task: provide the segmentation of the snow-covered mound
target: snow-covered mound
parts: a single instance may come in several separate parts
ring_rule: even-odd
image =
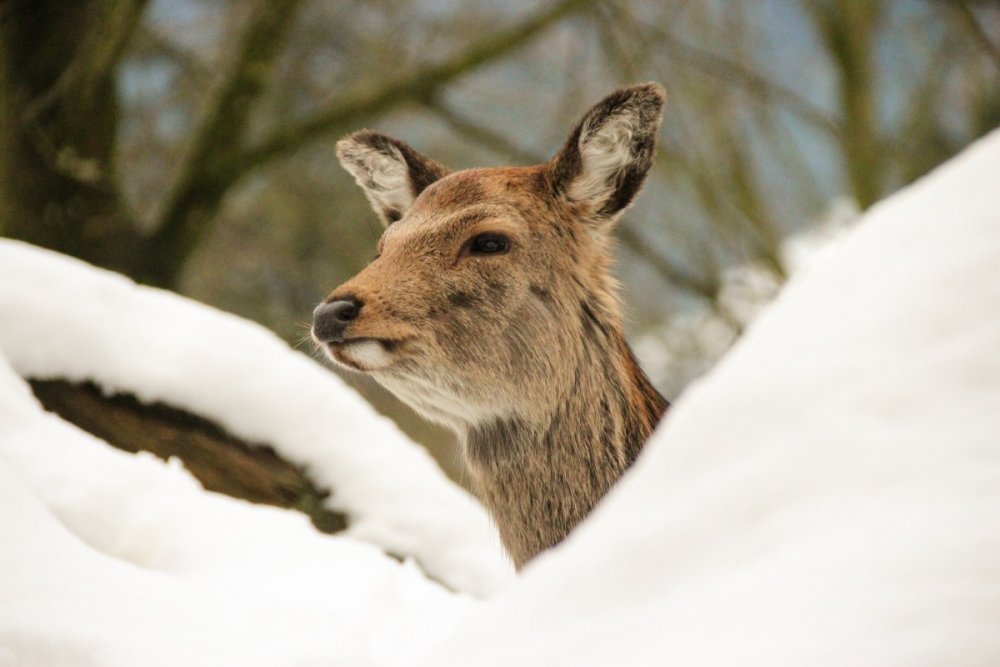
[[[496,589],[510,575],[486,518],[471,499],[447,482],[430,460],[336,380],[265,331],[236,318],[26,245],[0,240],[0,665],[393,665],[411,663],[439,666],[494,665],[994,665],[1000,663],[1000,260],[1000,131],[926,179],[869,212],[856,231],[799,275],[715,371],[682,398],[630,474],[567,543],[535,562],[507,592],[482,603],[429,581],[412,561],[398,563],[383,552],[399,552],[454,588],[477,592]],[[181,467],[116,450],[41,409],[22,377],[92,380],[109,391],[126,391],[205,415],[246,440],[268,442],[334,490],[335,507],[351,515],[352,530],[336,536],[318,535],[301,515],[205,493]]]
[[[319,535],[302,514],[243,502],[205,491],[179,466],[167,466],[150,455],[135,456],[115,449],[40,409],[26,384],[0,358],[0,666],[201,667],[239,666],[394,665],[453,625],[474,602],[428,580],[412,563],[399,564],[377,547],[348,537]]]
[[[434,577],[456,589],[484,595],[500,587],[512,576],[495,533],[482,509],[466,493],[448,481],[424,451],[406,439],[390,421],[378,415],[335,376],[287,346],[264,328],[165,291],[138,286],[121,276],[18,242],[0,239],[0,355],[20,377],[91,380],[108,392],[129,392],[146,401],[161,401],[213,420],[240,438],[269,444],[289,460],[305,465],[317,483],[333,490],[332,507],[347,513],[352,523],[347,535],[412,559]],[[167,498],[160,498],[156,526],[148,516],[137,520],[133,505],[145,503],[146,482],[127,474],[96,473],[62,449],[46,454],[9,418],[0,418],[0,455],[67,527],[89,542],[114,555],[146,565],[173,561],[171,531],[190,529],[192,507],[171,507]],[[41,409],[23,396],[17,414],[28,415]],[[76,436],[89,449],[107,448],[101,442]],[[9,394],[0,397],[0,412],[12,410]],[[21,381],[14,376],[3,378],[10,387]],[[146,533],[132,532],[146,520]],[[24,383],[9,391],[25,393]]]
[[[584,665],[1000,665],[1000,195],[1000,130],[925,179],[872,209],[854,232],[800,274],[722,363],[674,407],[633,470],[570,540],[529,567],[515,588],[473,612],[449,641],[420,663],[434,666]]]

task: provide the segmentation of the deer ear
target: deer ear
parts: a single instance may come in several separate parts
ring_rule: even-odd
[[[596,222],[610,222],[631,203],[637,194],[653,161],[656,141],[666,94],[662,86],[655,83],[646,83],[615,91],[588,111],[570,135],[563,147],[550,163],[552,182],[557,193],[571,202],[584,207],[585,215]]]
[[[405,213],[419,194],[432,183],[449,173],[446,167],[422,155],[403,142],[370,130],[361,130],[339,141],[336,147],[340,163],[354,178],[361,187],[386,226],[400,219]]]

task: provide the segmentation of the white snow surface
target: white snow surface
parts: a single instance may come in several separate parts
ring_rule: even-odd
[[[377,547],[348,537],[320,535],[299,513],[251,504],[205,491],[179,465],[167,466],[149,454],[136,456],[115,449],[40,409],[26,384],[0,358],[0,667],[250,666],[395,665],[453,625],[475,601],[431,582],[412,562],[400,564]]]
[[[334,378],[257,326],[63,257],[10,241],[0,241],[0,666],[213,666],[564,665],[1000,665],[1000,204],[1000,134],[996,132],[926,179],[869,211],[856,230],[806,267],[716,369],[683,396],[627,477],[563,545],[537,559],[513,585],[487,519],[473,501],[445,481],[431,461]],[[348,534],[320,536],[301,515],[204,492],[180,465],[118,451],[40,408],[22,377],[81,379],[189,409],[248,439],[269,443],[335,489],[334,506],[350,513],[356,524]],[[460,591],[501,592],[483,603],[426,579],[422,568]],[[385,548],[410,558],[402,564],[385,555]]]
[[[270,445],[289,460],[305,466],[316,483],[334,491],[328,504],[349,514],[351,526],[347,535],[416,561],[426,572],[455,589],[483,596],[504,586],[513,576],[494,529],[479,504],[445,477],[432,459],[330,372],[293,350],[265,328],[166,291],[139,286],[123,276],[95,268],[80,261],[12,240],[0,240],[0,354],[21,377],[93,381],[108,392],[128,392],[147,402],[161,401],[210,419],[247,441]],[[38,482],[35,491],[75,533],[106,547],[125,538],[128,500],[143,489],[127,476],[92,479],[85,467],[56,485]],[[23,451],[9,425],[0,420],[0,458],[17,460],[16,472],[37,480],[45,479],[58,462]],[[110,541],[90,533],[107,529]],[[179,512],[169,522],[183,522]],[[102,506],[99,499],[117,499]],[[92,511],[82,510],[92,500]]]
[[[1000,134],[998,130],[934,173],[867,212],[857,229],[800,272],[717,368],[681,398],[627,477],[568,540],[529,566],[516,586],[473,611],[449,639],[418,663],[427,666],[698,665],[990,666],[1000,664],[1000,181]]]

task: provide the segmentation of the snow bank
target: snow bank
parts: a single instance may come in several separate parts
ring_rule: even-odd
[[[168,466],[149,455],[131,455],[112,448],[39,408],[24,381],[0,358],[0,666],[157,666],[394,665],[452,626],[474,601],[431,582],[412,564],[399,564],[374,546],[345,537],[320,535],[301,514],[252,504],[205,492],[180,466]]]
[[[566,543],[530,566],[517,586],[474,612],[449,641],[419,664],[429,665],[819,665],[1000,665],[1000,277],[1000,132],[995,132],[942,169],[868,212],[856,231],[801,273],[712,373],[680,399],[629,476]]]
[[[436,470],[431,461],[332,377],[254,325],[65,258],[5,240],[0,249],[0,665],[396,665],[437,642],[421,665],[653,665],[672,664],[851,665],[993,665],[1000,662],[1000,281],[1000,201],[992,190],[1000,167],[1000,133],[993,134],[949,165],[870,212],[855,232],[801,273],[716,370],[684,396],[627,478],[564,545],[539,559],[512,588],[483,604],[427,581],[413,563],[395,563],[381,549],[406,554],[452,586],[480,592],[500,586],[509,574],[483,512]],[[204,492],[181,467],[120,452],[41,410],[21,376],[82,379],[202,413],[245,439],[268,442],[334,489],[336,508],[349,512],[355,524],[349,535],[321,536],[299,515]]]
[[[146,401],[162,401],[213,420],[243,439],[269,444],[290,460],[305,465],[318,484],[334,490],[330,505],[351,515],[350,535],[415,560],[430,573],[454,588],[484,595],[504,585],[511,575],[496,534],[483,510],[466,493],[448,481],[424,451],[406,439],[390,421],[378,415],[335,376],[287,346],[263,327],[164,291],[139,286],[119,275],[99,270],[80,261],[14,241],[0,239],[0,353],[21,377],[92,380],[108,392],[131,392]],[[84,469],[75,478],[73,503],[60,503],[60,487],[41,483],[35,490],[76,533],[94,531],[93,516],[72,508],[83,496],[127,498],[141,486],[126,477],[113,476],[90,484]],[[5,441],[3,455],[18,457],[18,472],[41,479],[56,462],[13,452]],[[105,507],[102,521],[125,526],[124,509],[119,501]]]

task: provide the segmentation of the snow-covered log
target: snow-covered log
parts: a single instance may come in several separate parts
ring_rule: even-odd
[[[29,380],[33,393],[45,408],[115,447],[132,452],[148,451],[165,460],[177,457],[205,489],[253,502],[295,509],[306,513],[317,527],[324,532],[337,532],[346,528],[349,522],[346,515],[329,507],[330,491],[317,486],[302,467],[291,464],[266,444],[246,442],[226,432],[210,420],[162,403],[142,403],[130,394],[107,394],[92,382],[75,383],[57,379],[43,380]]]
[[[272,446],[281,457],[305,469],[318,488],[331,492],[324,504],[331,514],[347,517],[349,537],[372,543],[399,558],[412,559],[431,576],[457,590],[484,595],[502,586],[511,574],[494,531],[480,505],[445,477],[430,457],[336,377],[256,324],[161,290],[139,286],[120,275],[94,268],[82,262],[15,241],[0,240],[0,353],[21,378],[94,384],[109,395],[127,394],[150,406],[162,404],[206,420],[242,442]],[[124,491],[133,487],[121,480],[121,490],[105,481],[87,486],[87,470],[82,470],[74,487],[79,494],[120,495],[111,511],[131,501]],[[43,474],[50,462],[18,454],[19,470],[26,478]],[[58,491],[41,483],[36,490],[59,516]],[[11,456],[12,439],[0,418],[0,456]],[[74,530],[87,531],[88,518],[82,518]]]

